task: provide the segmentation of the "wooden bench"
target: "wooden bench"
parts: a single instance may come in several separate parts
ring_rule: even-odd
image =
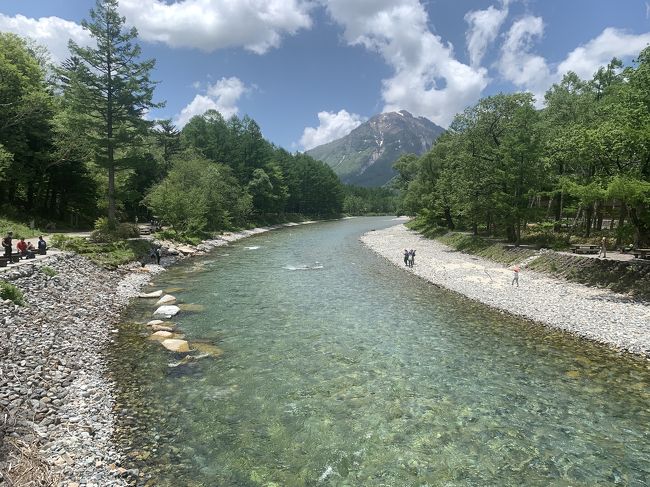
[[[632,252],[635,258],[640,259],[650,259],[650,249],[646,248],[647,249],[634,249]]]
[[[600,247],[601,246],[595,245],[576,245],[570,248],[573,253],[580,254],[595,254],[599,253]]]

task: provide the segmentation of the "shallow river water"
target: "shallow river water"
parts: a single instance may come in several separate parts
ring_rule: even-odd
[[[322,223],[275,231],[236,242],[205,257],[187,260],[157,277],[154,289],[166,289],[182,303],[192,304],[174,320],[190,342],[216,345],[224,353],[175,367],[180,359],[147,338],[144,323],[150,319],[154,303],[139,301],[129,309],[115,343],[109,351],[111,374],[117,385],[118,442],[155,486],[417,486],[556,485],[561,486],[650,485],[650,369],[647,362],[502,314],[428,284],[394,266],[362,246],[358,239],[363,232],[396,224],[388,218],[375,217]]]

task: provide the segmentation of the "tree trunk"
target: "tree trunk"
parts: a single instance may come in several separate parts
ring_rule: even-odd
[[[475,220],[472,224],[473,231],[473,235],[476,236],[478,236],[478,226],[476,221]]]
[[[635,227],[635,231],[634,244],[635,248],[640,248],[644,246],[648,237],[648,229],[644,222],[639,218],[639,213],[643,209],[639,207],[630,207],[629,212],[630,219]]]
[[[509,242],[516,242],[516,233],[515,229],[514,224],[510,223],[508,223],[506,227],[506,237]]]
[[[453,231],[455,229],[455,225],[452,218],[451,212],[449,207],[444,207],[444,214],[448,229]]]
[[[521,220],[518,216],[517,218],[516,227],[515,226],[516,232],[515,238],[516,238],[515,244],[518,246],[520,245],[521,237]]]
[[[554,194],[554,221],[555,221],[554,230],[557,233],[561,231],[561,227],[562,213],[563,207],[564,193],[561,191]]]
[[[603,210],[604,206],[601,201],[597,203],[596,220],[596,229],[600,231],[602,230],[603,219],[604,217]]]
[[[622,232],[625,220],[627,213],[627,205],[621,202],[618,225],[617,226],[617,230],[616,245],[619,246],[623,244],[622,239]]]
[[[591,205],[588,205],[585,211],[585,237],[590,237],[591,235],[592,221],[594,211],[593,204],[589,204]]]

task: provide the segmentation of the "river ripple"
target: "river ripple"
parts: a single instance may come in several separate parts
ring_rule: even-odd
[[[189,341],[206,341],[224,350],[219,358],[205,358],[185,366],[168,367],[179,360],[146,338],[142,323],[151,318],[151,303],[136,302],[129,310],[110,354],[112,375],[117,384],[120,444],[158,486],[279,486],[572,485],[650,485],[650,371],[645,360],[616,353],[598,345],[504,315],[427,284],[376,256],[357,241],[362,232],[396,223],[380,217],[321,223],[267,233],[218,249],[205,258],[186,261],[157,278],[156,287],[171,289],[181,302],[198,304],[203,311],[183,312],[176,321]]]

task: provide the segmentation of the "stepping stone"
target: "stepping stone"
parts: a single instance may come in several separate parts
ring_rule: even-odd
[[[154,304],[157,306],[168,304],[172,303],[176,301],[176,299],[173,295],[167,294],[163,296]]]
[[[160,307],[154,312],[154,316],[161,316],[168,319],[176,315],[180,312],[180,307],[173,305],[165,305]]]
[[[159,290],[154,292],[148,293],[141,293],[137,296],[140,298],[159,298],[163,295],[163,291],[161,290]]]

